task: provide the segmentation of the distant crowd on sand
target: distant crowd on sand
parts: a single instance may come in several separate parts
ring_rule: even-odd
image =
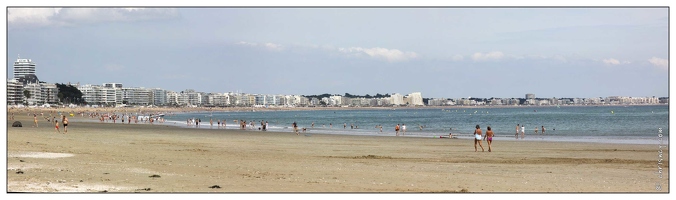
[[[33,125],[30,127],[34,127],[39,128],[38,117],[42,118],[49,123],[53,124],[55,128],[55,133],[61,133],[60,129],[59,128],[59,117],[61,120],[61,127],[62,125],[64,130],[63,134],[67,134],[68,133],[68,129],[67,128],[69,123],[68,118],[69,117],[65,114],[60,113],[60,112],[59,112],[52,111],[48,112],[49,116],[45,116],[44,112],[40,112],[39,114],[35,112],[27,112],[27,116],[33,116]],[[10,112],[9,117],[8,115],[8,120],[14,120],[14,112]],[[69,116],[74,116],[74,114],[70,113]]]
[[[79,115],[84,118],[96,118],[102,123],[111,122],[116,124],[118,119],[123,123],[131,124],[132,120],[137,125],[139,122],[152,124],[156,122],[161,123],[165,123],[164,115],[159,113],[146,113],[139,110],[140,114],[138,112],[134,114],[126,113],[118,114],[116,111],[96,112],[81,111],[76,113],[72,112],[62,112],[55,110],[50,110],[45,117],[45,112],[27,112],[28,116],[33,116],[33,127],[38,127],[38,117],[42,118],[46,121],[54,125],[56,133],[61,133],[59,125],[63,126],[63,134],[67,134],[68,130],[68,116],[72,117]],[[492,152],[492,142],[495,134],[490,126],[486,126],[485,135],[481,129],[480,125],[476,125],[473,135],[475,152],[479,151],[477,145],[484,151],[482,141],[486,141],[488,145],[488,152]],[[233,120],[233,123],[239,124],[239,130],[252,130],[267,131],[269,127],[268,121],[260,120],[259,122],[243,120]],[[407,133],[407,128],[406,124],[397,124],[394,128],[395,136],[403,136]],[[519,140],[520,133],[522,141],[525,137],[525,125],[517,124],[515,130],[515,139]],[[202,120],[198,118],[190,118],[186,120],[187,127],[193,126],[199,128]],[[291,123],[294,132],[298,136],[302,129],[303,134],[307,131],[307,127],[300,128],[296,122]],[[217,129],[226,128],[227,120],[223,119],[217,119],[216,122]],[[534,131],[535,135],[544,135],[547,129],[543,126],[539,127],[535,126]],[[10,112],[8,116],[8,120],[14,120],[14,112]],[[350,123],[350,129],[359,129],[360,126]],[[376,125],[375,129],[383,132],[383,125]],[[210,117],[209,124],[213,129],[214,123],[214,119]],[[452,132],[449,132],[448,138],[454,138]],[[418,129],[422,130],[426,126],[418,125]],[[343,123],[343,129],[347,129],[347,123]],[[333,124],[329,122],[329,128],[333,128]],[[315,124],[313,121],[310,127],[314,128]],[[326,128],[325,124],[321,124],[323,128]],[[61,118],[60,124],[57,117]],[[257,128],[256,124],[261,124]],[[449,129],[453,132],[453,127]]]

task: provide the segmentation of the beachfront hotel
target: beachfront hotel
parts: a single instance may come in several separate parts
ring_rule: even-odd
[[[14,66],[14,78],[19,78],[24,77],[28,75],[35,75],[36,69],[36,64],[30,59],[22,59],[19,57],[14,63],[13,68]]]
[[[36,74],[36,64],[30,59],[23,59],[19,57],[13,64],[13,79],[7,80],[7,101],[8,105],[15,105],[25,103],[28,105],[32,105],[55,104],[59,102],[58,95],[58,87],[54,84],[40,82]],[[28,96],[24,95],[24,91],[28,92]]]

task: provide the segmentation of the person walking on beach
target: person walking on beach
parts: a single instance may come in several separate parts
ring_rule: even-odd
[[[312,128],[314,128],[314,122],[312,122],[311,127]]]
[[[62,121],[64,129],[64,134],[67,134],[68,118],[64,115],[62,118]]]
[[[517,124],[516,129],[515,137],[518,141],[519,128],[519,124]]]
[[[210,128],[213,128],[213,120],[214,119],[210,118]]]
[[[521,130],[521,139],[523,140],[525,136],[525,129],[524,125],[522,125]]]
[[[402,124],[402,136],[405,135],[406,131],[406,127],[405,124]]]
[[[58,120],[54,120],[55,126],[55,132],[56,130],[59,134],[60,132],[58,122]]]
[[[482,150],[483,153],[484,149],[481,142],[482,138],[482,132],[479,125],[476,125],[474,135],[475,139],[474,142],[475,152],[479,151],[478,150],[477,147],[477,143],[481,146]]]
[[[38,127],[37,116],[38,115],[34,114],[34,123],[35,127]]]
[[[492,131],[490,126],[487,126],[486,136],[485,138],[487,142],[489,148],[488,152],[492,152],[491,143],[492,145],[492,139],[494,135],[493,131]]]
[[[399,136],[399,133],[400,127],[398,123],[395,127],[396,135],[397,136]]]
[[[346,129],[346,123],[344,123],[344,129]]]
[[[535,127],[535,135],[539,134],[538,133],[538,129],[539,128]]]
[[[299,135],[297,128],[297,125],[295,121],[292,125],[295,133],[298,135]]]

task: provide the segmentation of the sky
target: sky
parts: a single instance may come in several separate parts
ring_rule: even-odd
[[[32,59],[37,65],[36,74],[40,80],[50,83],[76,83],[85,84],[122,83],[124,87],[160,88],[179,92],[188,89],[204,92],[240,92],[262,94],[376,94],[421,92],[424,98],[455,98],[478,97],[524,98],[526,93],[533,93],[538,98],[629,96],[643,97],[648,96],[669,97],[668,53],[669,41],[669,11],[667,7],[657,8],[525,8],[505,7],[493,8],[441,7],[419,8],[317,8],[133,7],[25,8],[9,7],[7,11],[7,79],[12,79],[12,65],[18,56]]]

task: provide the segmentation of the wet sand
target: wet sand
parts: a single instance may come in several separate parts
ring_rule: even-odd
[[[668,150],[663,148],[662,179],[658,177],[658,145],[601,144],[589,143],[517,141],[495,141],[492,152],[481,152],[474,152],[473,141],[461,139],[329,135],[317,134],[311,130],[304,134],[214,129],[189,129],[163,125],[82,122],[76,117],[71,117],[68,134],[55,134],[54,125],[39,119],[39,128],[32,127],[32,118],[24,114],[15,114],[16,121],[22,121],[24,128],[11,128],[12,121],[7,120],[7,192],[122,192],[126,193],[179,192],[376,192],[468,192],[472,193],[513,192],[668,192]],[[656,191],[656,183],[661,183],[662,191]]]

